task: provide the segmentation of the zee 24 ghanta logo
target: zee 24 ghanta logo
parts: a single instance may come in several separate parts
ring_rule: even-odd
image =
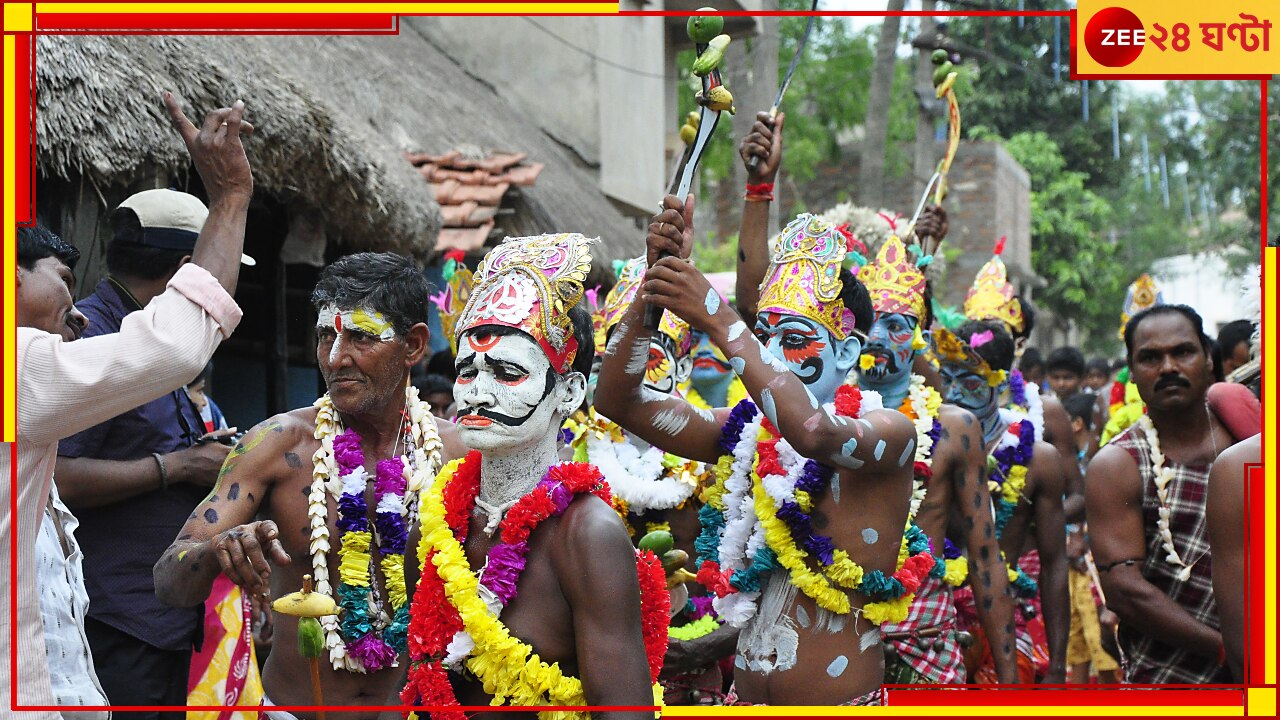
[[[1148,43],[1156,47],[1160,52],[1171,51],[1181,53],[1191,48],[1193,27],[1180,21],[1167,28],[1156,21],[1147,29],[1135,13],[1125,8],[1109,7],[1098,12],[1090,18],[1085,28],[1084,37],[1086,50],[1094,61],[1106,67],[1124,67],[1136,61]],[[1244,52],[1269,51],[1269,36],[1272,23],[1268,18],[1260,22],[1256,16],[1240,13],[1236,22],[1199,22],[1196,27],[1200,34],[1198,39],[1201,44],[1217,52],[1223,52],[1226,43],[1237,43]]]

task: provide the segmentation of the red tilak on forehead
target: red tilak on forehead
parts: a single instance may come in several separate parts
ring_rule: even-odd
[[[341,333],[343,329],[342,324],[341,313],[335,313],[334,319],[336,332]]]

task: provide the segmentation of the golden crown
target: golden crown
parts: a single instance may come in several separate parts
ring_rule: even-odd
[[[1129,286],[1126,296],[1121,316],[1119,335],[1123,339],[1124,330],[1130,318],[1143,310],[1163,303],[1163,295],[1153,278],[1148,274],[1144,273]]]
[[[958,337],[948,329],[939,325],[933,332],[934,347],[938,360],[943,363],[957,364],[984,378],[990,387],[997,387],[1007,379],[1007,372],[1003,370],[995,370],[975,351],[971,345]],[[989,330],[985,333],[987,341],[992,338]]]
[[[455,333],[456,324],[471,295],[473,276],[472,270],[459,264],[447,281],[443,290],[429,298],[438,307],[443,333],[450,345],[452,353],[457,356],[457,337]]]
[[[858,277],[866,286],[870,294],[873,306],[878,313],[889,314],[904,314],[920,319],[925,318],[925,297],[926,283],[925,276],[910,257],[907,249],[899,237],[892,235],[881,247],[874,261],[861,269]]]
[[[499,325],[517,328],[529,334],[541,345],[558,372],[563,373],[571,364],[579,348],[573,333],[569,312],[585,294],[583,285],[591,267],[590,247],[598,241],[575,232],[528,237],[508,238],[488,253],[477,268],[472,291],[455,330],[456,338],[471,329],[485,325]]]
[[[646,258],[642,256],[627,261],[617,270],[617,282],[606,298],[603,308],[602,336],[607,338],[608,334],[618,323],[633,302],[644,279],[646,268]],[[689,325],[672,312],[663,311],[658,331],[672,339],[675,344],[677,358],[688,354],[692,347],[692,337]]]
[[[971,320],[996,320],[1005,324],[1014,335],[1022,332],[1024,320],[1020,302],[1015,296],[1015,289],[1007,280],[1007,269],[1000,256],[1001,252],[1004,248],[1005,238],[1002,237],[996,246],[995,254],[980,270],[966,296],[963,307],[964,314]]]
[[[855,330],[855,317],[845,306],[841,297],[842,284],[839,275],[846,252],[846,239],[831,224],[817,216],[805,213],[793,219],[773,241],[773,257],[760,289],[758,312],[774,312],[801,316],[816,321],[828,329],[836,339],[842,340]]]

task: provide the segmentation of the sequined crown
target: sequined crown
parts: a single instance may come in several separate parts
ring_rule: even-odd
[[[997,387],[1007,379],[1007,372],[1003,370],[994,370],[973,348],[969,342],[980,342],[975,335],[968,343],[944,327],[938,326],[932,334],[936,356],[940,362],[959,365],[984,378],[990,387]],[[988,342],[991,338],[991,331],[982,334]]]
[[[804,317],[819,323],[830,331],[836,339],[843,340],[855,331],[855,318],[841,300],[842,283],[839,276],[846,251],[846,239],[834,226],[817,216],[805,213],[793,219],[771,243],[773,255],[760,290],[758,312],[773,312]]]
[[[1006,238],[1002,237],[997,243],[994,255],[979,271],[972,286],[968,291],[963,306],[963,311],[966,317],[973,320],[995,320],[1004,323],[1013,334],[1021,333],[1024,325],[1024,318],[1020,302],[1015,296],[1015,288],[1007,281],[1007,269],[1001,257]]]
[[[1148,274],[1144,273],[1129,286],[1126,296],[1121,316],[1119,335],[1123,339],[1124,330],[1130,318],[1143,310],[1157,305],[1164,304],[1163,295],[1153,278]]]
[[[874,261],[861,269],[858,276],[868,289],[874,309],[879,313],[909,315],[918,319],[925,318],[925,300],[926,280],[924,275],[911,258],[902,240],[893,234],[881,247]]]
[[[516,328],[532,336],[541,346],[557,371],[563,373],[570,367],[579,349],[568,313],[584,295],[584,283],[591,266],[590,247],[598,241],[576,233],[562,233],[530,237],[508,238],[488,253],[477,268],[471,294],[455,329],[456,338],[474,328],[485,325],[500,325]]]
[[[617,283],[607,296],[604,305],[603,314],[604,320],[602,330],[605,337],[619,322],[633,302],[643,281],[647,265],[644,256],[625,261],[617,270]],[[692,350],[692,336],[690,328],[686,322],[672,312],[663,311],[658,331],[670,338],[675,344],[677,358],[686,356]]]
[[[452,354],[457,355],[457,337],[455,330],[459,318],[470,297],[473,283],[473,272],[464,266],[458,265],[446,282],[444,290],[428,298],[438,307],[443,333],[449,342]]]

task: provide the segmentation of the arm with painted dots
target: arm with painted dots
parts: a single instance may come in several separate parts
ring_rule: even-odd
[[[251,595],[267,591],[271,563],[288,564],[290,559],[279,540],[279,530],[273,521],[253,521],[259,508],[277,478],[283,475],[293,448],[280,416],[263,422],[249,431],[228,455],[210,495],[196,507],[174,541],[154,566],[153,575],[157,596],[164,604],[180,607],[200,605],[207,598],[218,574],[222,573]]]

